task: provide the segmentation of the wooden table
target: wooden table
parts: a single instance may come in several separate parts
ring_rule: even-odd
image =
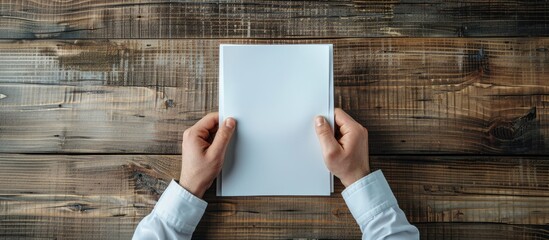
[[[549,239],[549,3],[542,1],[317,1],[174,1],[0,0],[0,194],[0,239],[28,238],[81,239],[129,239],[138,222],[150,211],[170,180],[179,175],[182,132],[208,112],[218,110],[218,47],[220,43],[334,43],[335,105],[347,111],[370,130],[371,167],[383,170],[402,208],[411,222],[419,228],[423,239]],[[355,239],[362,235],[339,194],[344,188],[338,181],[332,197],[216,197],[212,188],[205,196],[210,205],[195,234],[196,239],[239,239],[290,238]]]

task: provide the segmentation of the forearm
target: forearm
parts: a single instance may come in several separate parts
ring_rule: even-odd
[[[206,209],[207,203],[193,195],[172,180],[167,188],[160,198],[152,212],[140,222],[134,234],[133,239],[191,239],[193,233]]]
[[[342,194],[352,214],[356,220],[363,234],[363,239],[419,239],[419,231],[407,221],[406,217],[403,212],[399,207],[395,198],[390,188],[381,171],[378,170],[352,184],[343,191]]]

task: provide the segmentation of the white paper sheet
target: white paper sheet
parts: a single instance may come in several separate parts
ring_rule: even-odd
[[[314,117],[318,115],[325,116],[333,127],[333,99],[332,44],[319,44],[317,45],[220,45],[219,113],[220,121],[227,117],[234,117],[237,122],[236,132],[229,146],[222,171],[217,181],[217,196],[289,195],[329,195],[333,190],[332,176],[324,165],[320,145],[315,133],[314,124]]]

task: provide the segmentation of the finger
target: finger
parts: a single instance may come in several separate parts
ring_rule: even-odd
[[[340,144],[338,143],[330,126],[324,117],[318,115],[315,119],[315,128],[317,136],[324,154],[324,157],[329,159],[333,156],[339,154],[342,149]]]
[[[189,132],[190,135],[197,136],[203,139],[207,139],[209,137],[210,133],[215,132],[215,129],[219,122],[219,116],[217,112],[212,112],[214,113],[210,113],[205,116],[192,126],[192,128]]]
[[[340,108],[336,108],[334,112],[335,116],[335,122],[338,127],[341,134],[344,135],[350,132],[353,126],[360,124],[357,122],[349,115],[341,109]]]
[[[205,116],[196,123],[195,123],[194,127],[205,129],[209,131],[213,129],[218,125],[219,121],[219,115],[217,112],[213,112],[211,113],[210,113]]]
[[[356,123],[356,122],[353,118],[340,108],[335,108],[334,115],[335,113],[335,121],[338,126],[342,126],[346,124]]]
[[[229,118],[225,119],[223,123],[219,125],[219,128],[214,138],[212,143],[206,152],[215,156],[224,156],[228,145],[233,134],[236,126],[236,122],[233,118]]]

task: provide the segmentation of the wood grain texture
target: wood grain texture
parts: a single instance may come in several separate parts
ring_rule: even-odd
[[[421,239],[466,239],[470,240],[499,239],[504,240],[527,239],[545,239],[549,238],[547,225],[543,226],[539,226],[502,224],[486,224],[464,223],[420,223],[415,225],[420,229],[421,235]]]
[[[325,1],[192,1],[154,0],[132,1],[80,0],[67,2],[43,0],[25,0],[19,1],[1,0],[0,7],[0,38],[191,38],[304,38],[365,37],[402,37],[449,36],[453,37],[472,36],[549,36],[547,13],[549,9],[549,3],[542,1],[442,1],[403,1],[385,0],[373,1],[351,0]]]
[[[131,236],[136,225],[150,211],[170,180],[179,174],[180,155],[33,155],[1,154],[0,159],[0,235],[7,237],[35,238],[126,239]],[[423,238],[430,239],[450,238],[541,239],[548,237],[547,226],[549,222],[549,161],[543,157],[407,156],[375,156],[371,161],[373,168],[383,170],[402,208],[410,220],[420,228]],[[213,188],[207,192],[205,198],[209,205],[195,235],[198,239],[223,237],[233,239],[298,238],[347,239],[359,238],[361,233],[340,196],[343,186],[336,180],[336,193],[329,197],[215,197]]]
[[[0,43],[0,152],[9,153],[35,152],[128,153],[175,154],[180,152],[181,132],[208,112],[217,110],[218,44],[223,43],[334,43],[335,105],[347,111],[370,130],[372,154],[479,154],[548,154],[549,134],[548,107],[549,81],[549,38],[477,39],[402,38],[386,39],[366,39],[308,40],[165,40],[52,41],[48,40],[22,41],[4,41]]]
[[[82,0],[60,1],[38,0],[0,0],[0,86],[0,239],[129,239],[139,221],[150,212],[171,179],[179,176],[180,155],[161,155],[180,153],[181,133],[208,112],[217,110],[218,47],[220,43],[271,44],[334,43],[335,105],[344,109],[369,129],[372,169],[382,169],[408,219],[420,229],[421,239],[549,239],[549,32],[549,1],[443,1],[345,0],[323,1],[268,1]],[[339,194],[344,187],[336,180],[336,193],[329,197],[216,197],[213,187],[204,196],[210,204],[195,233],[195,239],[358,239],[362,235]]]

